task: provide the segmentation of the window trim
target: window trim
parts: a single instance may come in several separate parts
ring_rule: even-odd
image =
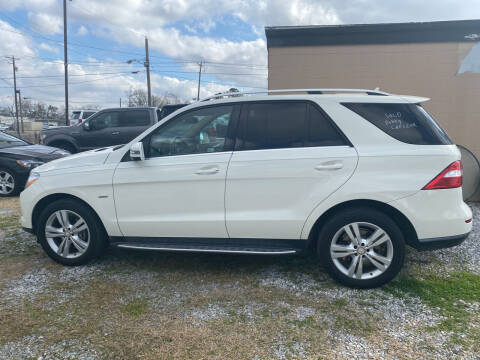
[[[323,147],[346,146],[353,147],[353,145],[344,133],[319,104],[314,101],[305,99],[305,100],[283,100],[271,100],[249,101],[241,102],[242,107],[240,117],[239,117],[236,131],[234,151],[259,151],[270,150],[293,149],[299,149]],[[280,103],[302,103],[306,105],[304,132],[304,142],[306,142],[309,122],[308,123],[310,109],[309,104],[310,104],[318,110],[335,130],[344,143],[343,145],[317,146],[304,146],[292,148],[288,147],[260,149],[243,149],[243,141],[238,138],[240,127],[247,120],[248,112],[248,106],[254,104],[265,104]]]

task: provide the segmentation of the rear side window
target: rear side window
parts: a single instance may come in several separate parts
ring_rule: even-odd
[[[288,148],[345,145],[348,143],[339,133],[328,118],[314,106],[305,102],[279,102],[244,104],[242,119],[238,131],[236,150],[254,150]]]
[[[309,104],[308,107],[308,112],[307,135],[305,146],[308,147],[333,146],[338,146],[347,145],[345,138],[341,135],[328,118],[313,105]]]
[[[132,111],[122,111],[120,117],[120,126],[144,126],[149,125],[149,115],[147,110],[136,110]]]
[[[343,105],[356,113],[392,137],[404,143],[422,145],[444,145],[451,144],[450,139],[433,118],[419,104],[394,104],[372,103],[343,103]]]

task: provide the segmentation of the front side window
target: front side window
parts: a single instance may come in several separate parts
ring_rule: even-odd
[[[149,125],[149,114],[147,110],[133,110],[131,111],[122,111],[120,114],[120,120],[119,124],[124,127],[131,126],[145,126]]]
[[[151,135],[147,142],[146,153],[147,157],[157,157],[216,152],[224,151],[227,137],[227,130],[232,116],[233,106],[227,105],[223,106],[208,107],[188,112],[178,116],[156,129]]]
[[[90,124],[91,128],[95,130],[99,130],[107,128],[118,127],[119,125],[119,119],[118,112],[105,112],[92,119],[91,118]]]
[[[374,125],[387,134],[399,141],[410,144],[423,145],[445,145],[452,143],[446,134],[429,114],[419,104],[408,104],[368,103],[343,103],[344,106],[356,113]]]

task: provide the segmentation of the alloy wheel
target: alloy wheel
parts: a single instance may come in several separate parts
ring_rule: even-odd
[[[392,241],[387,233],[377,225],[365,222],[355,222],[346,225],[336,232],[331,242],[330,249],[330,255],[333,262],[337,269],[350,278],[361,280],[374,278],[384,273],[389,267],[392,261],[394,253]]]
[[[3,171],[0,171],[0,194],[4,195],[8,195],[12,193],[15,187],[15,182],[13,176],[9,173],[5,171],[1,170]]]
[[[48,244],[53,251],[58,255],[64,258],[76,258],[84,254],[87,250],[90,244],[90,233],[89,228],[85,220],[78,214],[70,210],[57,210],[49,216],[46,222],[45,229],[45,236]]]

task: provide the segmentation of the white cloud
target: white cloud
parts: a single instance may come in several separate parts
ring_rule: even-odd
[[[82,25],[78,28],[77,33],[79,35],[87,35],[89,33],[87,28],[84,26]]]
[[[58,53],[59,51],[60,50],[56,47],[54,47],[42,42],[41,44],[40,42],[39,48],[43,50],[49,51],[54,53]]]
[[[63,32],[63,22],[61,18],[55,15],[50,14],[41,12],[39,13],[33,12],[29,12],[28,16],[31,27],[36,31],[40,32],[44,34],[57,34]]]

